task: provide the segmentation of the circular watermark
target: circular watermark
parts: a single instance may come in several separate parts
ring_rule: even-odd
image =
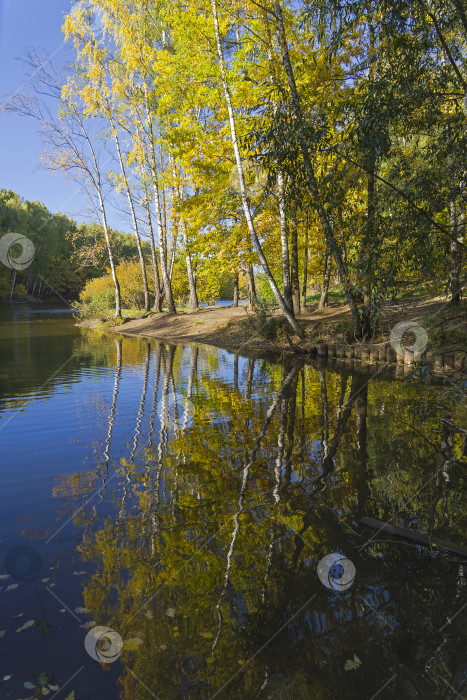
[[[245,185],[247,191],[250,196],[256,197],[262,194],[266,186],[268,178],[268,175],[265,169],[259,164],[253,161],[247,160],[242,163]],[[239,192],[241,192],[240,182],[237,165],[235,165],[231,168],[229,180],[232,187]]]
[[[120,635],[114,629],[104,626],[94,626],[87,634],[85,638],[84,645],[87,652],[92,659],[105,663],[113,663],[120,657],[123,646],[123,641]]]
[[[17,581],[25,583],[30,582],[38,578],[41,572],[43,563],[42,557],[34,550],[30,546],[20,545],[14,547],[7,552],[4,561],[4,566],[7,573]]]
[[[33,242],[24,235],[16,233],[9,233],[0,238],[0,261],[8,268],[20,271],[28,268],[34,259],[35,249]],[[21,247],[21,253],[18,253],[17,247]]]
[[[321,559],[317,568],[317,573],[320,580],[323,585],[328,588],[335,591],[345,591],[353,584],[356,574],[356,568],[352,561],[341,554],[337,552],[332,552]]]
[[[404,321],[395,325],[390,334],[390,343],[398,355],[408,354],[417,357],[423,353],[427,346],[428,342],[428,335],[424,328],[418,324],[411,321]]]

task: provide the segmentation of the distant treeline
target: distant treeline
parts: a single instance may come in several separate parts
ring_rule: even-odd
[[[102,228],[97,224],[78,224],[66,215],[59,213],[51,213],[42,203],[26,201],[12,190],[1,189],[0,194],[0,238],[11,232],[24,235],[34,244],[34,255],[30,264],[22,271],[0,263],[0,300],[17,299],[27,294],[35,296],[48,296],[55,295],[53,289],[67,299],[76,299],[88,281],[106,274],[108,265],[107,253],[102,242]],[[118,263],[139,258],[135,238],[130,234],[112,230],[112,245]],[[11,261],[20,260],[23,251],[20,244],[13,244],[9,251]],[[143,240],[142,245],[144,254],[150,257],[151,253],[149,244]]]

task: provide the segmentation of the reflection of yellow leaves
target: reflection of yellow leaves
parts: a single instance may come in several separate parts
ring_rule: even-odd
[[[208,639],[212,638],[215,636],[210,632],[200,632],[200,636],[201,636]]]

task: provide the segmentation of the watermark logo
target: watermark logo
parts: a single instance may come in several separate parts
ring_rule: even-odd
[[[9,550],[5,557],[4,564],[5,569],[10,576],[16,580],[23,583],[31,582],[39,577],[43,564],[42,557],[34,550],[28,546],[24,546],[18,545]]]
[[[92,659],[105,663],[113,663],[120,657],[123,646],[123,641],[120,635],[114,629],[104,626],[94,626],[87,634],[85,638],[84,645],[87,652]]]
[[[345,591],[353,584],[356,574],[356,568],[352,561],[341,554],[337,552],[332,552],[320,560],[317,569],[317,573],[320,580],[323,585],[328,588],[335,591]]]
[[[266,170],[259,164],[249,160],[242,162],[245,185],[247,192],[250,196],[256,197],[262,194],[266,186],[268,178]],[[229,179],[232,187],[239,192],[241,192],[240,181],[236,164],[231,170]]]
[[[33,242],[24,235],[16,233],[9,233],[0,238],[0,261],[8,268],[19,271],[27,269],[34,259],[35,249]]]
[[[409,321],[404,321],[395,325],[390,334],[390,343],[398,355],[403,355],[408,354],[415,358],[421,355],[426,349],[428,342],[428,336],[424,328],[416,323]]]

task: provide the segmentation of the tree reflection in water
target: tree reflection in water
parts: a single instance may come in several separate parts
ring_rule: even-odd
[[[122,346],[118,343],[114,391],[103,455],[102,486],[113,469],[119,473],[112,488],[101,491],[106,508],[99,501],[79,547],[84,559],[97,562],[97,574],[84,584],[84,599],[94,621],[116,629],[124,640],[142,640],[123,648],[121,680],[121,698],[372,698],[416,698],[449,697],[448,683],[462,692],[467,670],[461,649],[465,638],[465,617],[456,613],[466,601],[465,565],[453,556],[436,554],[364,529],[357,520],[364,515],[465,544],[466,504],[462,488],[466,464],[461,435],[452,425],[466,417],[464,405],[450,406],[449,422],[440,422],[440,389],[432,385],[346,375],[288,360],[278,364],[204,347],[185,348],[148,342],[142,348],[143,381],[129,458],[109,466],[112,435],[122,364]],[[356,565],[355,584],[340,593],[322,586],[316,572],[318,563],[328,552],[341,552]],[[361,663],[348,668],[355,655]]]

